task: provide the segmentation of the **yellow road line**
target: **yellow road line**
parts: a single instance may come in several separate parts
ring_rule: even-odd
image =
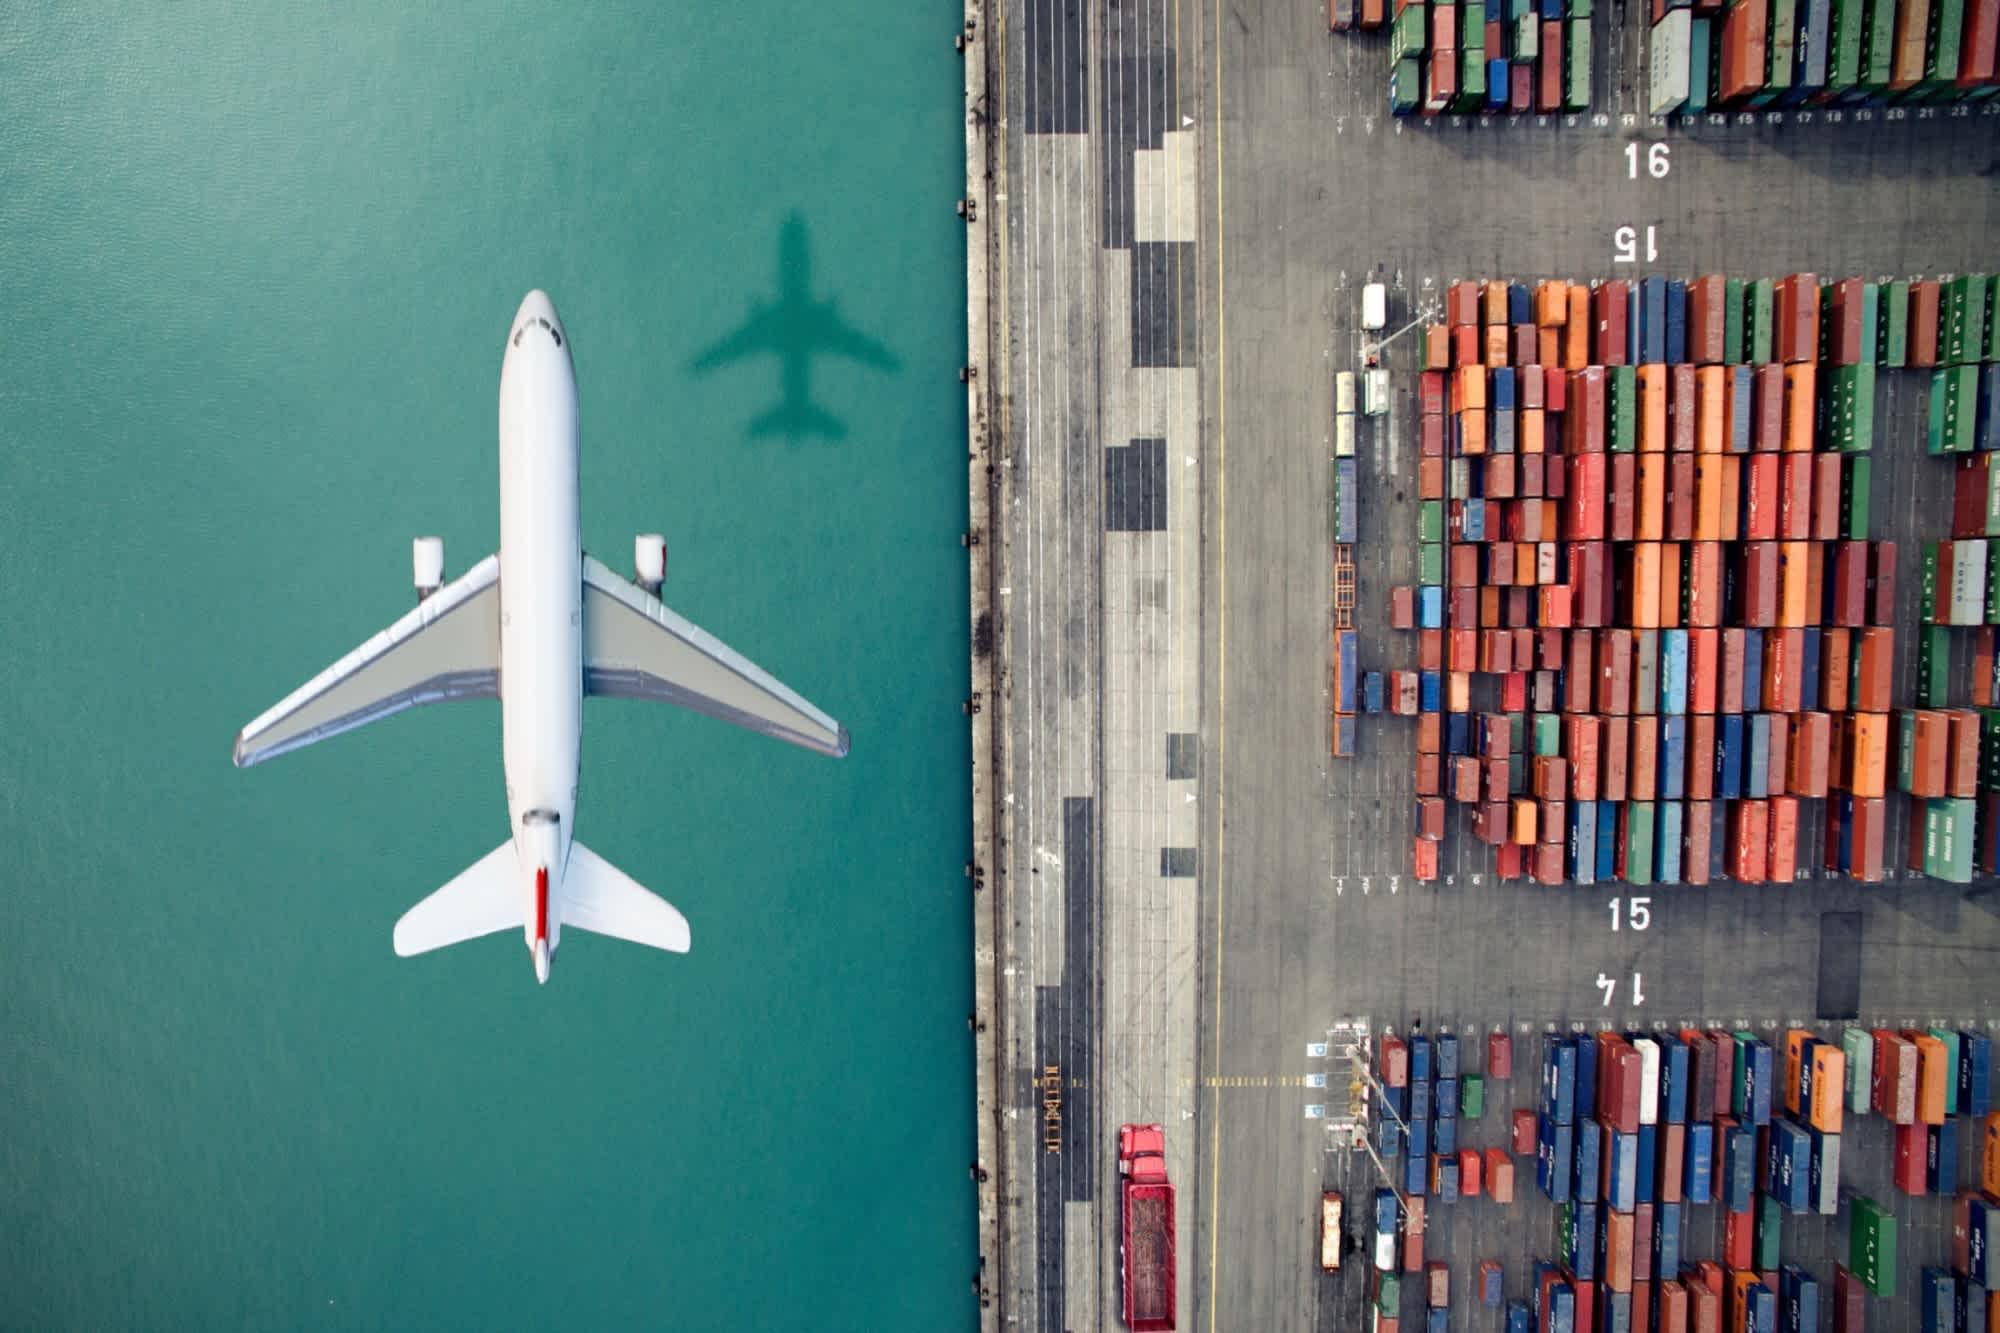
[[[1216,261],[1217,273],[1217,405],[1218,437],[1217,460],[1217,584],[1218,588],[1216,869],[1215,1000],[1214,1045],[1217,1068],[1221,1065],[1223,990],[1223,919],[1225,884],[1224,861],[1226,832],[1224,817],[1226,778],[1226,657],[1227,611],[1226,551],[1226,328],[1222,106],[1221,0],[1216,0],[1213,27],[1214,42],[1210,56],[1214,69],[1214,151],[1217,205]],[[1211,1152],[1208,1288],[1209,1332],[1216,1331],[1218,1302],[1216,1280],[1219,1235],[1219,1129],[1221,1097],[1215,1088],[1210,1098]]]

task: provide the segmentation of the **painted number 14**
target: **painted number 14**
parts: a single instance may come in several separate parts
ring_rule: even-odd
[[[1596,979],[1596,985],[1603,993],[1602,1004],[1607,1007],[1612,1005],[1618,981],[1600,972]],[[1631,979],[1632,993],[1631,1004],[1635,1007],[1642,1006],[1645,1002],[1643,995],[1641,973],[1634,972]]]

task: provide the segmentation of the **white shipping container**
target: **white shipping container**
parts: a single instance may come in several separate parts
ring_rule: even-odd
[[[1983,623],[1988,553],[1988,543],[1984,538],[1955,541],[1952,554],[1952,571],[1946,623],[1953,625],[1977,625]]]
[[[1658,1124],[1658,1112],[1660,1072],[1660,1050],[1658,1042],[1649,1038],[1637,1038],[1632,1043],[1639,1052],[1642,1060],[1639,1102],[1639,1122],[1642,1126]]]
[[[1396,1268],[1396,1237],[1394,1232],[1377,1232],[1374,1245],[1374,1267],[1384,1272],[1393,1272]]]
[[[1650,37],[1649,62],[1650,66],[1649,107],[1651,114],[1664,115],[1678,111],[1689,97],[1692,10],[1681,8],[1669,10],[1660,23],[1653,25]]]
[[[1355,416],[1350,412],[1343,412],[1335,417],[1335,457],[1351,457],[1355,455]]]
[[[1381,368],[1367,370],[1364,385],[1364,408],[1367,415],[1378,416],[1386,414],[1389,406],[1389,387],[1388,370]]]
[[[1336,371],[1335,390],[1335,413],[1353,413],[1356,409],[1356,396],[1355,371]]]

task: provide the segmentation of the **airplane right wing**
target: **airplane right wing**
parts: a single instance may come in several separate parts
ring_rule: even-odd
[[[667,609],[659,601],[586,554],[583,563],[584,686],[589,695],[670,702],[714,718],[830,756],[845,756],[850,745],[846,730],[806,700],[706,632]]]
[[[692,370],[703,372],[737,360],[754,352],[772,349],[778,343],[779,323],[774,307],[757,305],[743,325],[703,352],[692,364]]]
[[[234,763],[244,768],[417,705],[458,699],[498,697],[499,559],[491,554],[245,726],[235,742]]]

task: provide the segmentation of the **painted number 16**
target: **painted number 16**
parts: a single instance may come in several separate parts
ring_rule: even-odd
[[[1633,226],[1621,226],[1614,231],[1614,262],[1622,264],[1635,263],[1639,257],[1639,234]],[[1655,224],[1647,224],[1644,229],[1643,259],[1649,263],[1657,261],[1658,255],[1656,228]]]
[[[1649,145],[1642,156],[1640,144],[1634,142],[1626,144],[1626,154],[1628,162],[1628,179],[1639,178],[1642,158],[1647,174],[1655,179],[1664,179],[1670,172],[1670,146],[1662,142]]]

